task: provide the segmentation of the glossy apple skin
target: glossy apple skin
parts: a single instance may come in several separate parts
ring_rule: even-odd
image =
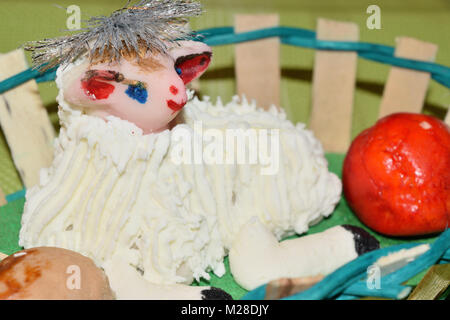
[[[381,119],[372,127],[364,131],[355,138],[345,158],[343,168],[343,184],[344,194],[348,203],[360,220],[369,227],[382,234],[393,236],[407,236],[431,234],[445,230],[450,220],[450,128],[440,120],[430,116],[420,114],[398,113]]]

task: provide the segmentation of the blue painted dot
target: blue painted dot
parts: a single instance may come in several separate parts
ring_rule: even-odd
[[[175,69],[178,75],[181,75],[182,71],[181,68],[177,68]]]
[[[134,99],[143,104],[147,101],[148,95],[148,93],[146,89],[142,83],[138,83],[137,85],[129,85],[126,91],[126,94],[133,99]]]

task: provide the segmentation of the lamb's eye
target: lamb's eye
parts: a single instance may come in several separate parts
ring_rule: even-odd
[[[134,83],[129,84],[127,89],[125,92],[129,97],[143,104],[147,101],[148,95],[148,91],[147,91],[145,83],[138,81]]]
[[[179,76],[180,74],[181,76],[182,72],[181,68],[175,68],[176,71]]]

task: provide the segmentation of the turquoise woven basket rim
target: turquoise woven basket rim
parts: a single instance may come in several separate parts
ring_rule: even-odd
[[[353,51],[358,53],[359,57],[370,60],[398,67],[421,71],[430,73],[432,79],[450,89],[450,67],[435,63],[397,57],[394,54],[395,48],[389,46],[364,42],[330,41],[318,40],[316,37],[316,32],[301,28],[278,26],[280,27],[265,28],[247,32],[237,33],[236,34],[233,27],[220,27],[201,30],[194,33],[194,40],[201,41],[209,45],[214,46],[234,44],[258,40],[273,37],[279,37],[282,44],[321,50],[348,51]],[[16,87],[34,78],[38,82],[54,81],[56,74],[57,67],[41,72],[35,68],[28,69],[5,80],[0,83],[0,94]]]

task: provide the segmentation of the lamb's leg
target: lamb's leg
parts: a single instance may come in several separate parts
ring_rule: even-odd
[[[379,248],[379,242],[362,228],[346,225],[333,227],[323,232],[294,239],[278,242],[275,236],[256,218],[252,218],[247,224],[243,226],[233,243],[229,255],[230,269],[237,283],[247,290],[251,290],[272,280],[283,278],[294,278],[329,274],[341,266],[366,252]]]
[[[122,300],[231,300],[231,296],[224,291],[220,289],[212,287],[197,287],[180,284],[170,284],[165,285],[152,283],[143,278],[135,269],[122,259],[118,258],[114,258],[104,265],[105,272],[108,277],[111,288],[115,293],[117,299]]]

